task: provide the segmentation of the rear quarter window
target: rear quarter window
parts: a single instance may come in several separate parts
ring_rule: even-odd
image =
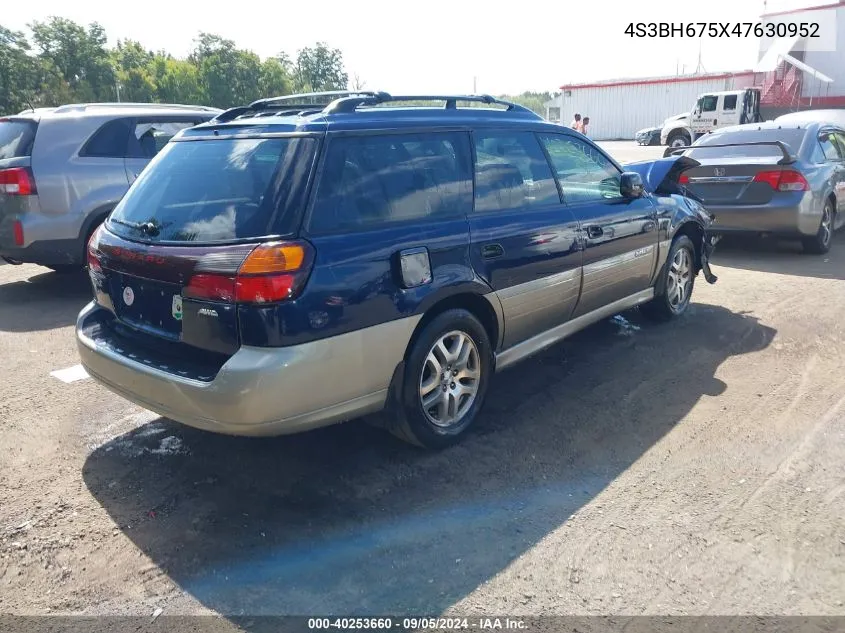
[[[194,242],[221,242],[285,234],[292,220],[302,209],[307,182],[316,146],[316,139],[296,138],[252,138],[173,142],[166,145],[135,182],[109,218],[109,229],[122,236],[143,241]]]
[[[309,227],[310,232],[317,234],[369,229],[392,223],[429,218],[459,218],[472,208],[471,168],[467,134],[457,133],[433,133],[428,134],[393,134],[338,137],[330,140]]]
[[[5,159],[31,156],[32,148],[36,133],[37,125],[35,121],[24,119],[0,119],[0,159]]]

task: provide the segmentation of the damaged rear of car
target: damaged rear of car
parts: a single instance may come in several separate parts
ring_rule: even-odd
[[[716,216],[703,205],[701,200],[684,186],[684,173],[699,166],[699,162],[686,156],[669,156],[657,160],[629,163],[624,165],[625,170],[637,173],[642,180],[644,189],[650,193],[656,203],[661,245],[668,244],[679,234],[687,234],[696,246],[696,269],[701,271],[708,283],[714,284],[718,279],[711,271],[709,264],[713,251],[720,237],[711,231]]]

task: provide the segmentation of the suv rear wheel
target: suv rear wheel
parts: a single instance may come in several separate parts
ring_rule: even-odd
[[[420,332],[407,358],[403,380],[397,400],[391,412],[391,431],[403,440],[428,448],[441,448],[456,442],[476,418],[483,405],[493,368],[493,359],[491,345],[484,327],[469,311],[453,308],[437,316]]]
[[[690,238],[684,234],[676,237],[671,246],[666,263],[657,284],[659,294],[647,304],[641,306],[641,311],[650,318],[660,321],[665,321],[682,314],[686,311],[689,305],[695,281],[695,248]]]

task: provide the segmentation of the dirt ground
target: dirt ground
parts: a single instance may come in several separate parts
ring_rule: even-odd
[[[60,276],[36,266],[0,267],[0,614],[221,614],[225,616],[275,614],[782,614],[845,615],[845,235],[838,235],[829,256],[804,256],[793,243],[720,244],[713,267],[720,280],[711,287],[699,276],[688,315],[668,325],[650,325],[633,312],[605,321],[495,378],[488,406],[477,428],[463,444],[436,454],[412,448],[358,421],[293,437],[253,440],[210,435],[169,422],[129,404],[88,379],[64,383],[49,373],[78,364],[71,324],[89,297],[87,278]],[[655,148],[611,147],[624,161],[655,154]]]

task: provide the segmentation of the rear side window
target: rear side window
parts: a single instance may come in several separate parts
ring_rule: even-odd
[[[534,134],[527,132],[474,133],[476,165],[475,211],[482,212],[560,204],[560,198],[548,163]]]
[[[842,159],[840,152],[841,149],[833,133],[827,132],[822,132],[819,136],[819,143],[827,161],[838,161]]]
[[[166,145],[173,136],[183,129],[195,126],[198,121],[173,121],[169,122],[147,121],[139,121],[134,127],[133,133],[129,138],[129,145],[127,156],[133,158],[152,158]]]
[[[0,119],[0,159],[5,159],[29,156],[30,157],[37,127],[36,121],[21,119]]]
[[[316,145],[314,138],[228,139],[205,141],[180,141],[168,144],[145,169],[115,209],[109,220],[109,229],[122,236],[143,241],[210,242],[227,241],[288,233],[294,219],[301,210]]]
[[[737,102],[737,95],[726,95],[724,98],[723,110],[735,110]]]
[[[471,207],[471,188],[470,161],[466,136],[459,133],[429,133],[356,136],[333,138],[329,145],[309,228],[314,233],[362,230],[390,223],[427,218],[455,218],[463,216]]]
[[[130,133],[131,124],[129,120],[120,119],[110,121],[101,126],[82,148],[79,153],[80,157],[124,158],[126,154]]]

